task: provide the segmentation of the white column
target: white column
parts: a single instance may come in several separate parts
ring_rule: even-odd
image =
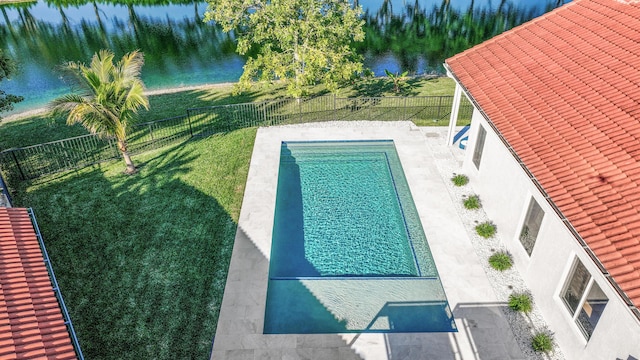
[[[449,146],[453,145],[453,141],[455,134],[455,130],[461,101],[462,91],[460,84],[456,83],[453,100],[452,107],[450,115],[450,119],[447,136],[447,145]]]

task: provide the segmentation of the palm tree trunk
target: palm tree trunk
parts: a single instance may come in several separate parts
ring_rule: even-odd
[[[133,174],[137,172],[137,169],[134,164],[132,160],[128,151],[126,142],[122,140],[118,140],[118,147],[122,154],[124,160],[126,164],[126,168],[124,172],[126,174]]]

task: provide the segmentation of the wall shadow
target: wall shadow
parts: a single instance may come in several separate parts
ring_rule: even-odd
[[[380,311],[377,317],[384,317],[388,319],[390,329],[397,332],[420,332],[424,331],[425,327],[430,329],[430,332],[453,332],[457,331],[453,316],[446,301],[422,301],[420,302],[388,302]],[[376,321],[375,318],[372,323]]]
[[[454,309],[455,316],[463,322],[466,335],[472,344],[478,359],[493,358],[522,358],[522,353],[526,349],[521,349],[510,326],[505,317],[506,313],[513,312],[506,303],[494,302],[474,302],[472,303],[458,303]],[[547,359],[541,354],[535,354],[533,358],[540,359]],[[524,318],[520,321],[527,322]]]
[[[407,338],[405,334],[387,334],[385,338],[389,360],[404,359],[456,359],[460,358],[477,360],[484,359],[518,359],[523,358],[522,351],[514,339],[511,329],[502,316],[506,304],[498,303],[458,303],[453,311],[455,317],[462,326],[458,328],[459,334],[445,333],[423,333]]]
[[[264,328],[264,334],[305,334],[344,333],[348,332],[346,320],[336,318],[299,280],[269,280],[268,287],[265,313]]]
[[[235,181],[207,183],[208,171],[225,171],[232,173],[248,167],[248,162],[229,165],[222,163],[227,154],[215,147],[224,136],[167,148],[134,157],[134,161],[141,166],[138,174],[129,177],[121,173],[124,165],[119,161],[60,175],[46,182],[40,182],[19,193],[15,200],[16,205],[33,207],[64,297],[86,358],[97,359],[146,359],[204,358],[209,354],[221,302],[237,225],[229,201],[212,187],[231,187],[230,195],[242,198],[242,192],[234,194]],[[249,158],[253,142],[252,138],[248,145]]]
[[[316,277],[322,275],[307,259],[305,253],[305,245],[303,207],[300,168],[292,156],[290,150],[282,143],[278,176],[278,180],[271,257],[272,261],[269,270],[269,278]]]

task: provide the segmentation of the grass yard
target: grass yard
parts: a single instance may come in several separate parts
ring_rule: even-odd
[[[124,162],[118,161],[40,180],[36,183],[23,184],[15,199],[15,205],[33,207],[37,218],[85,357],[89,359],[203,359],[208,356],[215,331],[255,136],[256,128],[249,128],[168,147],[133,157],[136,164],[141,165],[139,173],[133,176],[123,175]]]
[[[232,86],[228,85],[198,90],[186,90],[149,96],[150,110],[140,112],[140,122],[145,122],[159,120],[186,114],[186,109],[191,108],[261,101],[287,97],[283,86],[277,85],[258,87],[254,90],[237,95],[232,95]],[[86,130],[79,125],[67,126],[64,118],[52,118],[45,115],[39,115],[17,120],[0,122],[0,151],[15,147],[21,147],[63,139],[87,134]],[[454,95],[454,82],[450,78],[443,77],[429,79],[423,78],[417,78],[406,81],[408,87],[400,94],[393,93],[393,83],[386,78],[370,79],[357,82],[350,86],[340,89],[337,95],[341,97],[392,96],[415,96]],[[321,87],[316,87],[310,90],[311,94],[319,95],[327,92]]]

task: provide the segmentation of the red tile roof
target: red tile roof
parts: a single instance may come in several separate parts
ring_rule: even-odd
[[[26,209],[0,207],[0,359],[76,359],[76,354],[53,289],[36,234]]]
[[[636,307],[640,305],[640,1],[592,0],[577,0],[446,60],[448,68],[533,175]]]

